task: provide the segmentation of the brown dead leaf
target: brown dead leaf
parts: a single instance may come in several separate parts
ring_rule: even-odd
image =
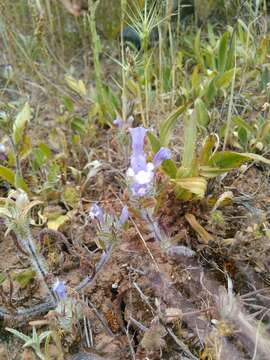
[[[207,232],[198,222],[193,214],[186,214],[185,217],[188,222],[190,225],[195,231],[199,236],[198,239],[201,243],[206,244],[208,244],[208,242],[214,239],[212,235]]]

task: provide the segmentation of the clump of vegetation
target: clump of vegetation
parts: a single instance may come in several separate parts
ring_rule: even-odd
[[[200,0],[121,0],[113,2],[106,0],[17,1],[3,0],[0,6],[0,41],[3,50],[0,56],[0,218],[0,285],[1,351],[4,358],[19,359],[23,348],[24,358],[55,359],[173,359],[180,356],[190,359],[267,359],[269,352],[269,226],[269,146],[270,142],[269,95],[269,6],[265,0]]]

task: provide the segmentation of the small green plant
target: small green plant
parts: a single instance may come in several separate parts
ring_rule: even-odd
[[[28,336],[23,333],[11,328],[6,328],[6,330],[10,332],[15,336],[24,341],[24,345],[23,346],[24,348],[29,347],[31,347],[35,352],[39,359],[44,360],[49,360],[49,358],[46,354],[46,349],[48,349],[49,342],[52,335],[52,331],[45,331],[40,334],[38,334],[35,328],[36,327],[33,327],[32,332],[32,337]],[[41,345],[44,340],[45,342],[45,353],[41,350]]]
[[[185,116],[184,121],[184,145],[182,159],[180,166],[173,160],[168,160],[164,163],[163,168],[165,172],[169,177],[175,186],[175,190],[177,197],[183,200],[189,200],[195,197],[203,198],[207,188],[207,180],[229,172],[239,167],[243,164],[250,161],[260,161],[270,165],[270,161],[262,156],[252,153],[241,153],[233,151],[218,151],[219,147],[219,137],[215,134],[211,134],[205,138],[199,153],[197,155],[197,114],[195,109],[189,111]],[[177,111],[172,114],[168,119],[161,124],[160,130],[158,139],[151,131],[148,135],[152,148],[154,152],[158,151],[162,146],[168,146],[169,141],[171,134],[179,115],[185,111],[186,107],[180,107]]]
[[[233,117],[233,125],[231,140],[232,146],[234,146],[242,149],[245,151],[259,152],[260,153],[269,149],[270,141],[270,120],[258,114],[256,121],[248,122],[239,116]]]

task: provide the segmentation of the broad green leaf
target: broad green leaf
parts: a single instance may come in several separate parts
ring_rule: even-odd
[[[217,93],[216,81],[216,78],[215,78],[211,80],[206,87],[202,95],[203,96],[206,103],[208,105],[213,101]]]
[[[233,68],[225,72],[221,75],[218,75],[215,81],[215,85],[217,89],[220,89],[227,88],[230,84],[233,79],[235,71],[238,71]]]
[[[176,178],[177,174],[177,167],[174,161],[172,160],[167,160],[162,162],[162,168],[167,175],[172,179]]]
[[[86,133],[85,121],[81,118],[77,117],[74,117],[71,122],[71,129],[76,132],[82,135]]]
[[[223,152],[216,152],[211,158],[208,165],[211,165],[218,168],[223,169],[228,169],[237,168],[241,166],[243,164],[250,161],[258,161],[262,162],[266,164],[270,164],[270,160],[265,158],[262,156],[257,154],[249,153],[239,153],[231,151],[225,151]]]
[[[193,91],[197,89],[195,88],[198,88],[200,84],[199,70],[199,66],[197,64],[194,68],[193,73],[192,71],[191,82]]]
[[[221,38],[219,42],[218,57],[218,71],[221,73],[225,72],[227,60],[227,55],[229,48],[229,42],[230,34],[227,32],[225,32]]]
[[[202,145],[202,149],[201,149],[198,161],[199,164],[202,165],[207,164],[210,158],[217,149],[219,145],[219,139],[217,135],[213,133],[208,136],[207,136]]]
[[[30,192],[28,185],[26,184],[22,176],[18,173],[16,173],[15,176],[15,184],[14,184],[17,189],[21,189],[25,191],[25,192],[29,194]]]
[[[15,186],[15,172],[10,169],[6,167],[0,165],[0,178],[1,178],[10,184],[10,185]]]
[[[196,57],[196,59],[199,65],[201,65],[201,66],[204,71],[205,66],[204,61],[201,50],[201,38],[200,40],[201,34],[201,30],[199,30],[196,35],[194,42],[194,53]]]
[[[194,167],[194,162],[196,154],[197,136],[197,126],[196,122],[195,111],[193,110],[191,115],[190,116],[186,116],[184,120],[184,145],[182,161],[182,165],[181,167],[185,169],[187,171],[186,176],[188,176],[191,172],[193,165]]]
[[[214,178],[221,175],[231,171],[235,168],[219,168],[211,166],[199,166],[199,175],[206,178]]]
[[[176,179],[172,181],[182,188],[196,195],[201,198],[203,198],[205,194],[207,187],[207,180],[202,177],[189,177],[191,178],[186,178]]]
[[[62,225],[64,225],[68,220],[69,222],[70,218],[68,215],[60,215],[60,216],[52,220],[48,221],[47,225],[49,230],[50,229],[57,231]]]
[[[258,139],[263,142],[266,141],[268,142],[270,137],[270,121],[266,121],[261,128],[258,135]]]
[[[18,283],[21,288],[25,288],[35,277],[36,274],[34,270],[28,269],[14,274],[13,276],[13,280],[14,280]]]
[[[161,125],[160,128],[160,137],[159,139],[161,146],[168,146],[170,139],[170,137],[171,133],[175,126],[178,120],[180,115],[186,110],[188,105],[185,105],[181,106],[172,113],[169,116]]]
[[[154,153],[158,152],[159,148],[160,150],[161,145],[159,140],[152,132],[148,131],[147,134],[147,136],[150,142],[151,146],[152,149]]]
[[[12,137],[15,144],[16,145],[18,145],[21,141],[23,137],[26,125],[30,121],[31,117],[31,110],[28,102],[26,102],[23,108],[17,115],[13,125],[13,130]]]
[[[207,127],[208,123],[209,125],[209,120],[210,120],[207,108],[205,104],[202,99],[198,98],[197,100],[196,98],[195,104],[196,116],[198,124],[203,127]]]
[[[252,133],[254,132],[254,130],[252,126],[250,125],[240,117],[238,116],[234,116],[232,119],[234,125],[238,126],[236,127],[241,127],[245,129],[247,132]]]

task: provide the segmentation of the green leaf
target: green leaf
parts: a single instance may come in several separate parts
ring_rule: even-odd
[[[233,79],[234,75],[234,73],[238,70],[233,68],[225,72],[221,75],[216,76],[215,85],[217,89],[227,88],[230,84]]]
[[[10,332],[14,335],[16,336],[25,342],[29,341],[31,338],[28,336],[24,334],[23,333],[11,328],[6,327],[5,329]]]
[[[154,153],[158,152],[158,150],[159,150],[161,146],[160,142],[156,136],[151,132],[149,132],[151,131],[147,132],[147,136],[150,142],[152,149]]]
[[[16,281],[19,285],[21,288],[25,288],[35,277],[36,274],[34,270],[28,269],[29,270],[22,271],[17,273],[12,276],[14,281]]]
[[[183,168],[185,172],[185,176],[189,176],[192,172],[194,165],[195,158],[196,154],[197,136],[197,129],[195,113],[194,109],[191,115],[192,116],[186,116],[184,120],[184,147],[183,151],[182,164],[181,168]]]
[[[169,116],[161,125],[160,128],[160,139],[159,139],[161,146],[168,146],[170,139],[170,137],[171,133],[175,126],[178,120],[180,115],[187,109],[187,105],[182,105],[184,106],[181,106],[172,113]]]
[[[213,154],[214,151],[216,151],[219,145],[219,139],[217,135],[213,133],[206,137],[203,143],[200,153],[198,161],[200,165],[202,165],[207,164],[209,160]]]
[[[202,69],[206,68],[205,67],[204,61],[201,50],[201,39],[200,41],[201,34],[201,30],[199,30],[196,35],[194,43],[194,53],[196,57],[196,59],[199,65],[201,65]]]
[[[227,32],[225,32],[221,38],[219,42],[218,57],[218,70],[221,74],[222,73],[225,71],[226,67],[228,50],[229,48],[229,44],[230,34]]]
[[[203,198],[205,194],[207,187],[207,180],[202,177],[191,177],[189,178],[185,178],[177,179],[173,180],[177,185],[186,190],[187,190],[193,194],[197,195],[198,197]]]
[[[71,122],[71,129],[76,132],[82,135],[86,133],[85,121],[81,118],[77,117],[74,117]]]
[[[172,160],[164,160],[162,164],[162,168],[167,175],[172,179],[176,178],[177,174],[177,167],[174,161]]]
[[[0,178],[1,178],[9,183],[10,185],[15,186],[15,172],[10,169],[6,167],[0,165]]]
[[[17,189],[21,189],[25,191],[25,192],[29,194],[30,192],[28,185],[26,184],[22,176],[18,173],[16,173],[15,178],[15,184],[14,184]]]
[[[207,108],[205,104],[202,99],[198,98],[197,100],[196,98],[195,105],[196,115],[198,124],[203,127],[207,127],[207,124],[208,126],[210,120]]]
[[[6,277],[0,273],[0,285],[5,281]]]
[[[244,128],[247,132],[252,133],[254,132],[254,130],[252,126],[250,125],[240,117],[238,116],[234,116],[232,119],[234,125],[241,128]]]
[[[18,145],[21,141],[23,137],[24,131],[27,124],[29,122],[31,118],[31,110],[28,102],[26,102],[22,110],[17,115],[13,125],[13,133],[12,135],[15,145]]]
[[[204,166],[199,166],[199,175],[200,175],[206,178],[214,178],[221,175],[233,170],[233,168],[219,168],[210,166],[206,166],[202,165]]]
[[[211,165],[218,168],[223,169],[228,169],[237,168],[241,166],[243,164],[250,161],[259,161],[268,164],[270,164],[270,160],[267,159],[260,155],[251,153],[240,153],[229,151],[226,151],[222,152],[218,152],[213,155],[210,160],[208,165]]]

